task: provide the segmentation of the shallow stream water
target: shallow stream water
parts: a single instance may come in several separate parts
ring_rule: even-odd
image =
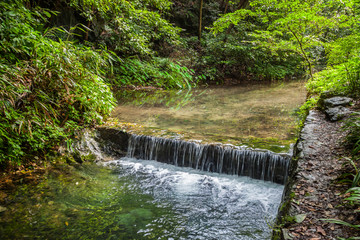
[[[123,158],[118,160],[106,163],[106,167],[93,164],[86,164],[80,169],[73,172],[71,177],[60,175],[50,175],[46,181],[35,187],[24,185],[13,197],[14,204],[9,205],[6,212],[1,213],[0,228],[1,239],[184,239],[202,239],[206,240],[217,239],[242,240],[265,239],[270,239],[271,230],[268,226],[275,217],[283,189],[282,185],[241,177],[203,172],[188,168],[183,168],[153,161]]]
[[[125,158],[109,163],[120,168],[122,174],[135,177],[136,181],[135,185],[140,187],[144,193],[153,195],[155,205],[171,209],[169,213],[160,218],[165,221],[171,220],[172,229],[162,235],[160,239],[227,239],[231,240],[242,239],[269,239],[271,231],[268,224],[272,224],[279,205],[283,186],[276,184],[255,180],[249,178],[202,172],[189,168],[183,168],[158,162]],[[150,235],[165,223],[157,220],[148,224],[145,228],[140,230],[139,233],[144,233],[144,236]]]
[[[129,92],[118,95],[119,105],[113,112],[113,116],[121,121],[140,124],[144,126],[146,130],[159,129],[177,132],[185,137],[204,141],[228,143],[268,149],[278,152],[286,151],[295,138],[296,112],[305,100],[306,94],[303,81],[297,82],[234,86],[224,87],[216,87],[186,91],[173,91]]]
[[[23,184],[15,192],[6,197],[0,212],[0,239],[168,239],[197,239],[262,240],[271,238],[271,226],[276,216],[284,186],[278,184],[232,175],[205,172],[185,167],[179,167],[154,161],[129,158],[123,158],[101,164],[85,163],[74,168],[67,165],[52,170],[39,185]],[[240,144],[245,144],[283,151],[294,141],[294,113],[305,99],[305,92],[301,82],[279,84],[205,89],[186,92],[168,92],[138,93],[130,96],[126,94],[120,98],[122,103],[112,114],[121,120],[145,125],[150,132],[156,128],[180,132],[194,139]]]

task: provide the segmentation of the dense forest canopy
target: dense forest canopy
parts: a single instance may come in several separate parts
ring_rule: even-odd
[[[200,84],[220,84],[229,82],[283,80],[295,78],[309,78],[308,91],[313,94],[329,91],[346,94],[359,93],[360,51],[359,0],[338,1],[334,0],[289,1],[277,0],[272,1],[258,0],[199,0],[195,1],[175,0],[138,0],[134,1],[118,0],[69,0],[45,1],[9,0],[0,2],[0,94],[1,98],[0,127],[0,162],[4,168],[11,163],[20,164],[36,156],[44,157],[64,141],[70,145],[75,132],[85,127],[100,123],[111,111],[115,103],[111,90],[133,87],[149,86],[166,89],[171,88],[191,88]],[[311,98],[305,106],[310,106],[316,102],[316,98]]]

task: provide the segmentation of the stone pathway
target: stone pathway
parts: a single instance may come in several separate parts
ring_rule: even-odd
[[[306,120],[306,124],[301,133],[300,140],[298,147],[298,167],[294,177],[294,183],[291,189],[293,197],[288,215],[293,216],[293,223],[287,223],[282,231],[282,235],[284,239],[304,239],[317,240],[324,239],[329,240],[341,237],[360,236],[360,234],[354,233],[354,229],[340,225],[326,222],[320,219],[337,219],[349,222],[353,224],[360,224],[359,220],[355,214],[353,209],[343,205],[344,193],[348,187],[340,184],[336,180],[343,172],[343,164],[347,161],[339,156],[346,155],[342,142],[345,133],[341,130],[342,122],[330,122],[322,112],[318,111],[311,111]]]

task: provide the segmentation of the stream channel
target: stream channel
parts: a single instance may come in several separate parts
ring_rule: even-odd
[[[47,175],[46,179],[36,186],[24,184],[12,195],[8,197],[7,210],[1,213],[0,228],[1,239],[195,239],[263,240],[271,238],[271,225],[276,216],[284,187],[283,185],[242,176],[202,171],[193,168],[176,166],[161,162],[132,158],[126,157],[96,164],[86,163],[72,170],[71,177],[62,175],[61,171]],[[305,91],[302,82],[293,82],[278,84],[206,89],[187,92],[138,93],[122,95],[121,103],[112,115],[120,120],[144,126],[142,131],[151,133],[155,129],[180,135],[184,138],[195,139],[207,142],[215,141],[256,148],[260,147],[275,152],[288,152],[295,140],[296,109],[305,101]]]

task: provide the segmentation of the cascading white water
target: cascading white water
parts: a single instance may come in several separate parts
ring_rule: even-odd
[[[227,147],[216,145],[203,145],[193,142],[188,142],[180,140],[155,137],[151,136],[137,135],[131,135],[129,139],[127,157],[148,160],[153,160],[172,164],[176,166],[191,167],[198,170],[244,176],[284,184],[286,180],[290,157],[286,155],[282,155],[267,151],[252,151],[254,150]]]
[[[153,198],[152,202],[165,209],[169,209],[169,212],[154,220],[138,231],[138,234],[143,235],[144,239],[152,238],[161,229],[167,227],[167,231],[163,231],[161,239],[165,239],[232,240],[239,240],[270,239],[271,230],[268,226],[276,216],[283,189],[282,185],[241,177],[223,174],[204,172],[191,168],[181,167],[149,160],[139,160],[131,158],[123,158],[106,164],[118,169],[119,178],[132,179],[127,187],[144,194],[148,194]]]

